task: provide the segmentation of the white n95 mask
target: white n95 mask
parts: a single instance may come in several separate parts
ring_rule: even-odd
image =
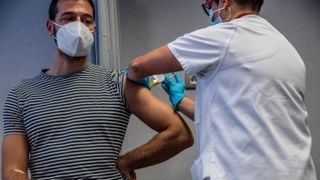
[[[82,57],[86,56],[90,53],[94,40],[93,34],[92,33],[86,25],[81,22],[77,21],[73,21],[75,22],[72,22],[62,26],[53,22],[53,24],[61,28],[57,31],[57,33],[55,38],[57,41],[57,45],[59,50],[60,50],[67,55],[71,57]]]

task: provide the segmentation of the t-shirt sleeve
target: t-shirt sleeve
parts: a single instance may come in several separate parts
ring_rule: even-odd
[[[5,101],[3,113],[3,121],[4,127],[3,125],[4,135],[11,134],[26,134],[26,132],[24,122],[23,120],[22,109],[19,104],[19,99],[15,90],[14,89],[10,91]]]
[[[117,77],[116,81],[118,85],[119,89],[120,92],[119,92],[122,99],[124,103],[126,103],[125,100],[125,95],[124,91],[125,83],[125,72],[123,71],[118,71],[117,73]]]
[[[126,107],[125,91],[124,93],[125,83],[125,73],[126,72],[122,71],[111,70],[111,73],[112,79],[116,86],[120,99],[124,104]]]
[[[221,23],[221,24],[201,29],[177,38],[176,40],[168,44],[168,47],[172,53],[180,63],[187,74],[194,75],[198,73],[205,73],[208,71],[214,70],[223,59],[235,29],[234,25],[227,23]]]

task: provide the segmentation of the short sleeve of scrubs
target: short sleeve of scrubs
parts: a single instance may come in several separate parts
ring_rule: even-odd
[[[187,74],[194,75],[198,73],[205,73],[209,71],[214,70],[223,59],[229,44],[236,29],[234,25],[230,23],[222,23],[215,26],[210,26],[206,28],[201,29],[177,38],[176,40],[168,44],[168,47],[172,53],[180,63]]]

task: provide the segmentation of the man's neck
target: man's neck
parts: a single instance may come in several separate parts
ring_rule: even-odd
[[[47,74],[53,76],[59,76],[72,74],[78,72],[79,72],[85,69],[89,63],[87,57],[75,58],[70,57],[65,55],[57,50],[55,57],[55,61],[53,67],[49,69],[46,73]]]

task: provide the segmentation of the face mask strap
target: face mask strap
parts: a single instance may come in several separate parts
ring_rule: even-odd
[[[219,0],[218,5],[218,9],[214,11],[217,12],[218,10],[218,16],[220,17],[221,10],[225,8],[220,7],[223,6],[221,4],[221,0]]]
[[[220,8],[220,0],[219,0],[218,9],[215,10],[211,9],[209,13],[209,17],[210,21],[209,19],[209,24],[214,25],[215,23],[214,22],[218,20],[216,19],[220,19],[221,21],[221,15],[220,17],[221,11],[222,10],[225,8]],[[214,17],[214,13],[215,13],[218,12],[218,16],[213,22],[212,19]]]
[[[220,16],[221,10],[225,9],[224,8],[220,8],[218,9],[213,11],[213,13],[218,12],[219,17]]]
[[[222,7],[220,7],[221,3],[220,4],[221,0],[219,0],[218,9],[213,11],[213,15],[215,12],[218,12],[218,19],[220,17],[222,21],[221,14],[221,10],[226,9]],[[228,17],[225,19],[230,19],[231,17],[231,11],[232,11],[230,7],[227,8],[229,12],[229,13]]]
[[[55,22],[51,20],[51,21],[55,26],[62,27],[62,25],[60,25]]]
[[[57,32],[57,31],[55,27],[56,26],[60,27],[60,28],[63,26],[56,23],[52,20],[50,21],[53,23],[54,27],[54,32],[53,36],[56,42],[57,38],[56,34]]]

